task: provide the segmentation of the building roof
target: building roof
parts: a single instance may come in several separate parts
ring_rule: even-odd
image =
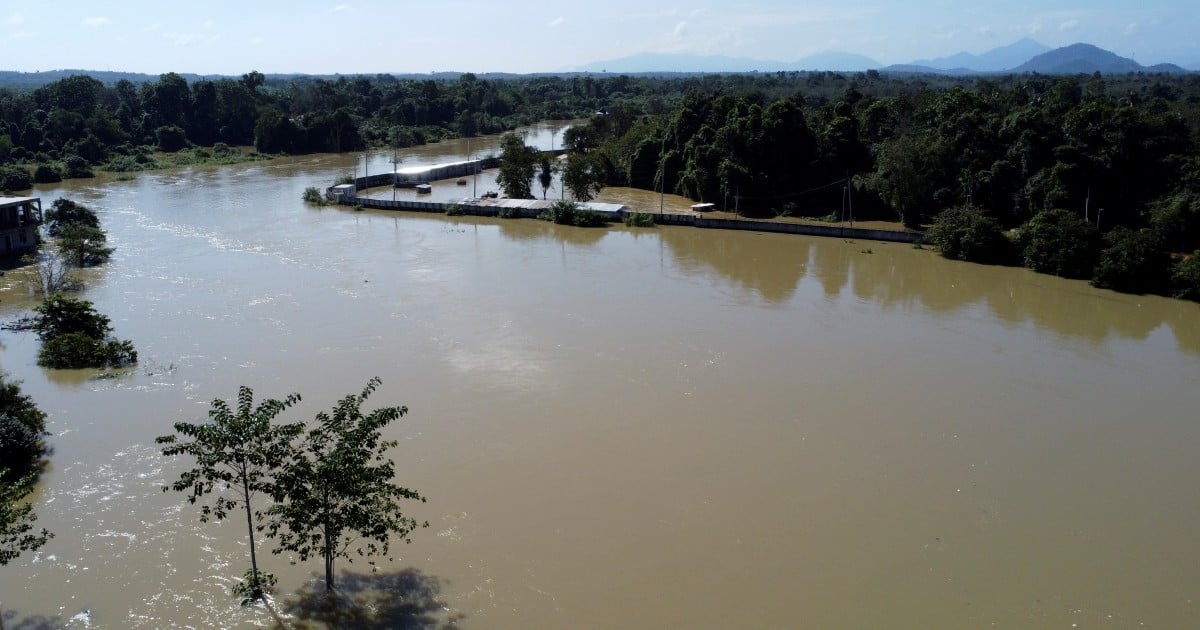
[[[0,207],[6,207],[22,205],[31,201],[38,201],[40,205],[40,197],[20,197],[0,196]]]

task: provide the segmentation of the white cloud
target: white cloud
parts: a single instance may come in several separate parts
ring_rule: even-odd
[[[681,39],[686,36],[688,23],[686,21],[682,21],[677,24],[673,30],[673,37],[677,39]]]
[[[87,17],[82,21],[82,25],[90,27],[98,27],[111,24],[112,23],[110,19],[106,17]]]
[[[250,39],[249,42],[252,45],[257,46],[261,45],[266,42],[264,37],[257,36]]]
[[[1131,36],[1137,31],[1138,25],[1135,21],[1135,23],[1131,23],[1126,26],[1123,32],[1125,36]]]
[[[212,29],[215,24],[213,20],[205,20],[200,26],[204,29],[209,30],[207,29]]]
[[[26,18],[27,12],[23,11],[19,11],[13,13],[5,19],[4,23],[8,25],[16,25],[24,23]]]
[[[351,6],[347,4],[338,4],[331,9],[330,12],[340,12],[352,10]]]
[[[1079,24],[1079,20],[1073,18],[1065,21],[1061,23],[1058,27],[1058,31],[1063,32],[1075,29]]]
[[[163,26],[159,23],[152,23],[142,28],[143,32],[154,32],[160,30]]]
[[[565,17],[559,16],[547,24],[552,27],[557,27],[562,25],[566,23],[567,19]]]
[[[37,32],[16,32],[8,34],[11,39],[32,39],[38,36],[40,34]]]
[[[989,26],[980,26],[975,29],[976,33],[983,36],[989,36],[993,35],[993,29]]]

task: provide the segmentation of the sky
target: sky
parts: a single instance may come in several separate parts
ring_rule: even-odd
[[[1169,62],[1200,68],[1200,3],[1195,0],[1015,0],[928,0],[867,2],[787,0],[660,2],[652,0],[557,1],[373,0],[322,1],[204,0],[191,2],[127,0],[117,2],[0,0],[0,70],[33,71],[68,69],[239,75],[245,72],[322,74],[466,72],[553,72],[645,52],[707,54],[787,62],[820,52],[850,52],[865,55],[886,65],[967,52],[976,54],[1029,37],[1053,48],[1084,41],[1147,64]]]

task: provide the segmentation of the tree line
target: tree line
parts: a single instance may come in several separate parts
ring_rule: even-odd
[[[305,76],[270,80],[254,70],[239,77],[189,82],[177,73],[165,73],[155,81],[138,84],[123,79],[110,86],[85,75],[67,77],[32,90],[0,89],[0,190],[24,190],[33,184],[94,175],[94,170],[129,171],[154,167],[155,153],[205,148],[204,156],[222,158],[232,147],[253,145],[257,151],[270,154],[354,151],[369,147],[405,147],[448,138],[499,132],[546,119],[574,118],[596,110],[613,97],[646,96],[657,89],[652,83],[623,77],[601,78],[517,77],[487,80],[468,73],[453,79],[399,79],[390,75],[343,77],[333,80]]]
[[[1188,253],[1200,248],[1200,76],[1136,75],[1106,78],[1098,74],[1078,77],[1013,76],[979,79],[935,89],[914,78],[903,91],[891,79],[875,85],[868,74],[849,84],[835,98],[811,99],[801,90],[776,96],[766,91],[690,91],[669,114],[649,115],[635,109],[614,108],[566,134],[563,145],[574,153],[589,155],[606,183],[674,193],[759,216],[800,215],[838,219],[851,208],[855,218],[897,220],[918,229],[932,225],[944,210],[970,207],[1004,238],[961,258],[1025,264],[1038,271],[1094,280],[1097,285],[1124,291],[1171,293],[1187,298],[1199,291]],[[1080,256],[1068,262],[1045,262],[1038,251],[1061,253],[1069,239],[1079,239]]]

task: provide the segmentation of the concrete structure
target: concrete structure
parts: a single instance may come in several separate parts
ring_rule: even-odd
[[[345,205],[356,205],[365,208],[422,212],[443,213],[453,209],[456,214],[493,217],[500,216],[503,209],[505,215],[517,218],[535,218],[552,205],[553,201],[509,199],[465,198],[450,202],[390,200],[357,196],[357,191],[392,184],[393,172],[356,179],[355,183],[330,187],[326,191],[327,199]],[[761,220],[707,218],[699,212],[684,213],[665,213],[649,212],[656,224],[686,226],[701,228],[744,230],[908,243],[926,243],[926,236],[924,232],[868,229],[832,224],[819,225]],[[623,205],[592,202],[576,204],[581,208],[599,213],[608,221],[619,222],[635,211]]]
[[[38,229],[42,222],[42,209],[39,197],[8,197],[0,196],[0,256],[16,256],[36,250],[39,238]]]

